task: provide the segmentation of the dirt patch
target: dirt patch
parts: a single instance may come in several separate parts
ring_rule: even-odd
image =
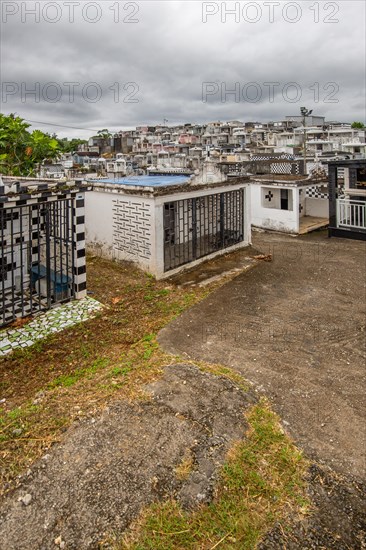
[[[220,256],[204,262],[193,268],[184,271],[168,279],[167,282],[178,286],[191,287],[206,285],[208,283],[213,283],[218,281],[222,284],[223,279],[226,281],[235,277],[240,273],[246,271],[256,265],[255,257],[256,250],[249,246],[244,249],[239,249],[228,254],[224,254]]]
[[[202,372],[191,365],[168,366],[162,379],[146,387],[151,398],[143,402],[131,404],[120,402],[104,410],[101,416],[84,420],[70,430],[64,443],[53,447],[22,479],[21,486],[4,500],[0,510],[0,524],[3,535],[2,546],[8,550],[29,550],[55,548],[55,540],[66,542],[65,548],[78,550],[96,548],[99,541],[116,531],[123,531],[142,508],[155,500],[173,495],[187,508],[211,500],[219,467],[232,441],[243,437],[247,427],[244,412],[256,399],[250,392],[243,393],[237,385],[225,378]],[[182,479],[175,471],[187,455],[188,449],[193,461],[192,473]]]

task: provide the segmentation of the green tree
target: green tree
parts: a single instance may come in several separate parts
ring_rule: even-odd
[[[358,129],[364,129],[365,127],[364,123],[360,122],[356,122],[356,121],[351,124],[351,128]]]
[[[102,129],[97,132],[98,136],[96,137],[100,137],[106,140],[107,139],[111,138],[112,136],[108,129]]]
[[[35,168],[39,172],[42,162],[55,160],[61,155],[61,149],[57,139],[39,130],[34,130],[30,136],[30,140],[28,148],[28,165],[30,168],[31,175],[34,175]]]
[[[87,143],[87,140],[76,138],[70,140],[66,139],[68,138],[58,139],[62,152],[67,153],[71,153],[77,151],[79,145]]]
[[[58,140],[54,137],[39,130],[34,130],[31,134],[28,130],[30,125],[21,118],[13,114],[5,115],[0,113],[0,172],[6,175],[23,176],[35,176],[42,163],[46,160],[50,161],[58,158],[61,152],[61,150]]]
[[[30,125],[23,121],[24,120],[12,114],[7,116],[0,113],[0,170],[3,174],[10,175],[23,175],[24,164],[27,158],[29,151],[27,148],[29,144],[29,137],[30,135],[27,129]]]

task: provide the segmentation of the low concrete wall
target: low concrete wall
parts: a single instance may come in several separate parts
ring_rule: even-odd
[[[316,198],[311,198],[307,197],[305,201],[305,214],[308,216],[321,217],[328,218],[329,214],[329,203],[328,199]]]

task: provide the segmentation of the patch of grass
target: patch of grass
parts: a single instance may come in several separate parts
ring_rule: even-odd
[[[12,410],[6,413],[2,411],[0,417],[0,427],[1,433],[5,433],[10,427],[13,428],[16,426],[24,425],[23,418],[27,416],[31,415],[37,412],[39,408],[35,405],[30,405],[24,408],[20,407],[15,408]]]
[[[52,388],[57,386],[68,387],[72,386],[74,384],[80,379],[82,375],[77,373],[73,374],[75,375],[63,375],[58,377],[49,384],[49,387]]]
[[[241,374],[230,368],[219,364],[212,364],[207,362],[201,361],[197,361],[193,362],[182,359],[186,363],[190,363],[196,366],[201,370],[217,376],[222,376],[232,381],[237,387],[246,392],[250,389],[250,385]]]
[[[18,348],[13,351],[13,356],[15,359],[19,358],[31,360],[38,354],[42,352],[45,344],[45,340],[38,340],[31,346],[24,348]],[[48,341],[52,341],[53,335],[49,335],[47,339]],[[24,331],[24,326],[23,329]]]
[[[61,415],[51,415],[46,411],[42,405],[36,405],[29,403],[8,412],[0,411],[0,430],[1,462],[5,463],[7,478],[10,479],[20,474],[33,460],[33,453],[38,450],[41,444],[43,449],[48,448],[54,442],[59,440],[59,436],[67,423],[67,418]],[[21,459],[5,462],[3,457],[8,455],[15,457],[21,456]],[[44,420],[48,415],[48,421]]]
[[[116,376],[123,376],[127,374],[131,371],[131,368],[129,367],[114,367],[111,372],[111,376],[115,377]]]
[[[164,289],[166,288],[160,290],[152,291],[154,290],[150,290],[147,294],[144,295],[144,300],[149,302],[154,300],[158,300],[160,298],[168,295],[169,293],[169,289]]]
[[[154,334],[146,334],[141,340],[136,343],[133,347],[135,347],[139,345],[142,346],[142,355],[143,359],[148,360],[152,355],[158,348],[159,346],[156,340],[156,335]]]
[[[115,550],[181,550],[212,549],[217,548],[249,550],[255,548],[261,537],[276,521],[285,522],[287,514],[291,511],[296,511],[300,514],[307,513],[309,504],[305,496],[305,474],[308,464],[290,439],[283,433],[277,417],[264,400],[251,408],[247,416],[249,427],[246,439],[235,444],[229,453],[221,473],[221,478],[215,498],[211,504],[201,506],[192,512],[184,511],[176,501],[170,500],[150,506],[122,540],[113,540],[112,545]],[[184,465],[183,472],[188,469]]]
[[[109,359],[105,358],[95,360],[89,367],[83,369],[79,369],[75,370],[72,374],[68,374],[62,375],[56,378],[49,384],[48,388],[52,389],[53,388],[59,386],[65,387],[69,387],[73,385],[85,377],[89,377],[98,371],[98,370],[103,369],[109,365]]]
[[[185,454],[182,461],[181,462],[175,469],[175,474],[178,480],[183,481],[187,479],[193,470],[194,466],[194,461],[191,450],[189,449],[188,449]]]

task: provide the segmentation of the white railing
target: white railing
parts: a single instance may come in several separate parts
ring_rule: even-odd
[[[337,199],[337,227],[343,227],[361,229],[366,229],[366,202],[362,201],[353,200],[345,199]]]

